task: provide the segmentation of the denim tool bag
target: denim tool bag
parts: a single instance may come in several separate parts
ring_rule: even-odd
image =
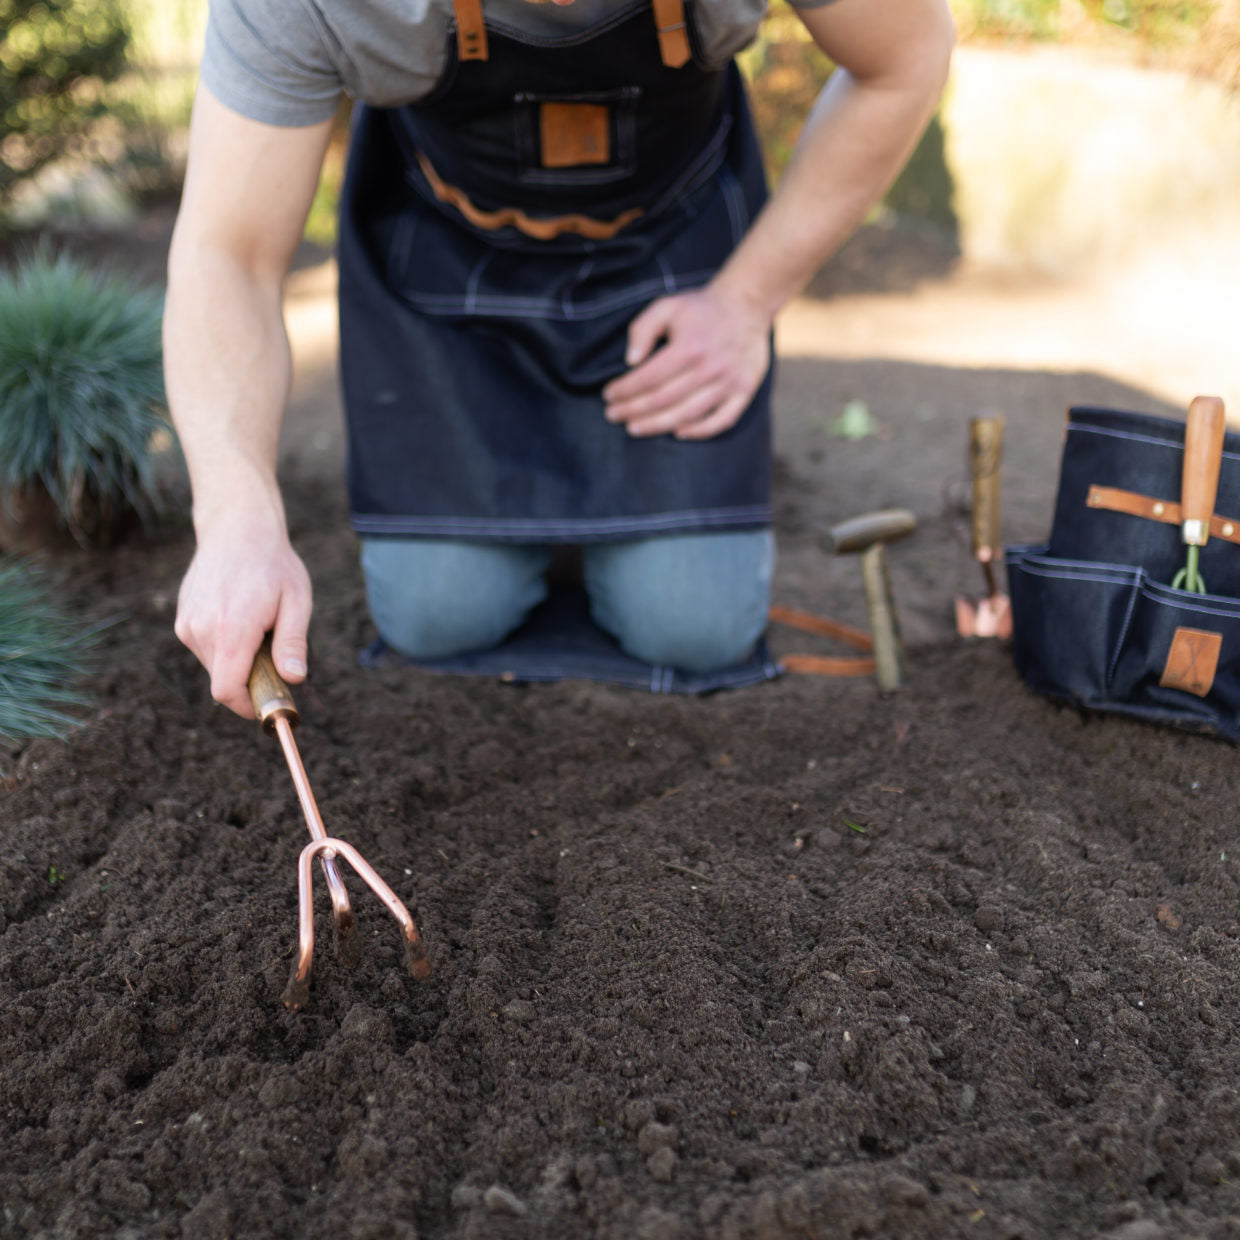
[[[1006,559],[1013,620],[1013,651],[1018,670],[1032,689],[1082,706],[1221,734],[1240,742],[1240,434],[1224,433],[1222,401],[1198,397],[1186,423],[1148,415],[1088,407],[1070,408],[1051,536],[1046,545],[1008,547]],[[1183,573],[1194,560],[1199,579]],[[1197,540],[1191,559],[1185,537]]]

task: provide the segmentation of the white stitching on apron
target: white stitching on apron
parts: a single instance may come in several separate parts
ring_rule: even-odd
[[[689,511],[629,517],[603,518],[585,518],[573,520],[508,518],[499,519],[444,516],[404,516],[384,514],[352,514],[352,527],[359,534],[457,535],[463,537],[485,535],[510,535],[515,542],[526,536],[531,542],[550,537],[569,537],[596,534],[616,535],[678,529],[693,526],[701,528],[744,523],[767,524],[771,518],[771,508],[765,504],[745,507]]]
[[[475,314],[478,298],[478,290],[484,270],[489,264],[494,256],[493,251],[483,254],[472,270],[467,282],[464,306],[465,314]]]

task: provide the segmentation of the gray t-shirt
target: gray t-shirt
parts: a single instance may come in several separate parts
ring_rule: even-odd
[[[418,101],[434,87],[445,65],[452,0],[350,0],[345,4],[321,0],[211,0],[201,73],[204,84],[224,105],[256,121],[283,126],[309,125],[332,117],[342,94],[379,106],[395,106]],[[484,0],[487,21],[539,37],[567,36],[604,18],[624,0],[578,0],[567,6],[521,0]],[[705,61],[720,66],[752,40],[766,11],[767,0],[695,0],[695,20]],[[826,0],[794,0],[798,7],[814,7]]]

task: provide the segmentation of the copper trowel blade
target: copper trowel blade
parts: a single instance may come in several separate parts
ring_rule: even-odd
[[[1006,595],[998,594],[974,602],[960,597],[956,599],[956,624],[959,635],[965,637],[997,638],[1004,639],[1011,636],[1012,628],[1010,601]]]

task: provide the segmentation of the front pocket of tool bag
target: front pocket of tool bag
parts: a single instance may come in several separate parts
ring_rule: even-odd
[[[1216,729],[1236,740],[1240,740],[1240,600],[1228,597],[1188,593],[1143,577],[1111,679],[1111,691],[1116,700],[1128,703],[1150,717]]]
[[[1101,709],[1108,705],[1110,672],[1133,609],[1141,576],[1139,568],[1063,559],[1044,555],[1045,547],[1012,547],[1007,550],[1006,563],[1013,622],[1013,655],[1019,672],[1033,690]]]

